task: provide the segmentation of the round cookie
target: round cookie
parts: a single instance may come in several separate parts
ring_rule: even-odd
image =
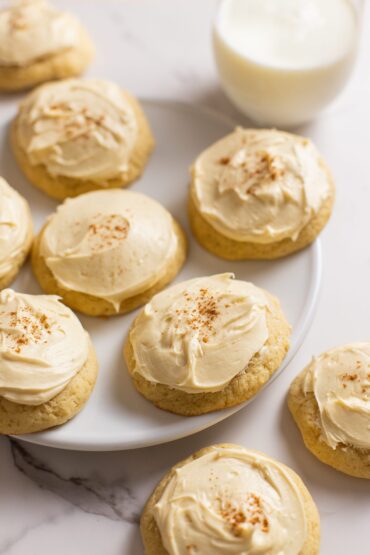
[[[31,215],[27,201],[2,178],[0,178],[0,290],[6,287],[13,281],[24,262],[32,245],[33,235],[33,227]]]
[[[232,444],[221,444],[202,449],[174,466],[164,477],[154,490],[143,511],[140,526],[146,555],[174,555],[180,553],[203,555],[225,555],[239,553],[258,553],[262,555],[318,555],[320,544],[320,524],[318,511],[310,494],[301,479],[293,470],[263,454]],[[292,520],[290,512],[295,515]]]
[[[0,434],[15,435],[26,434],[45,430],[63,424],[75,416],[84,406],[90,397],[96,381],[98,369],[98,365],[95,353],[91,343],[90,342],[89,356],[86,362],[79,372],[68,384],[62,392],[48,402],[35,406],[14,403],[5,399],[0,397]]]
[[[24,0],[13,4],[0,12],[0,91],[15,91],[32,87],[43,82],[75,76],[83,72],[90,62],[94,53],[94,48],[86,31],[74,16],[70,14],[56,11],[45,0],[36,0],[30,1]]]
[[[126,364],[136,389],[147,399],[161,409],[186,416],[199,415],[239,404],[253,397],[263,386],[280,366],[289,348],[290,327],[285,318],[278,300],[270,294],[250,283],[234,280],[232,273],[199,278],[177,284],[156,295],[142,310],[132,324],[124,349]]]
[[[61,200],[95,190],[117,188],[127,185],[139,178],[143,171],[154,145],[154,140],[148,122],[138,101],[128,93],[110,81],[96,80],[67,79],[62,81],[45,84],[32,91],[20,105],[18,114],[11,127],[11,142],[14,154],[21,168],[31,183],[52,197]]]
[[[191,171],[192,177],[189,196],[189,218],[194,235],[200,244],[212,253],[222,258],[233,260],[252,259],[272,259],[282,257],[302,249],[312,242],[325,226],[331,214],[335,196],[335,188],[330,172],[314,146],[308,139],[276,130],[237,129],[201,153],[194,163]]]
[[[298,375],[291,385],[288,398],[288,406],[301,433],[306,447],[322,462],[340,471],[355,477],[370,479],[370,343],[356,343],[331,350],[317,357]]]
[[[1,339],[0,356],[1,373],[0,378],[0,434],[25,434],[44,430],[64,423],[77,414],[83,407],[92,392],[97,376],[98,366],[93,346],[88,335],[72,311],[59,302],[58,297],[39,295],[24,295],[7,289],[0,292],[0,335]]]
[[[179,225],[164,207],[154,200],[140,193],[117,189],[91,192],[73,199],[67,199],[48,220],[34,242],[32,253],[32,264],[35,275],[45,292],[59,295],[67,305],[86,314],[94,316],[126,313],[145,303],[175,277],[185,261],[187,248],[185,235]]]

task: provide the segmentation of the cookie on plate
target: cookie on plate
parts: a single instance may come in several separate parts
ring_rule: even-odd
[[[45,292],[59,295],[67,305],[86,314],[95,316],[125,313],[145,303],[175,277],[186,259],[186,238],[179,225],[165,208],[156,201],[141,193],[118,189],[104,191],[97,191],[85,194],[73,199],[67,199],[47,221],[34,243],[32,254],[32,263],[35,275]]]
[[[255,553],[262,555],[278,554],[291,555],[318,555],[320,540],[320,524],[318,511],[310,494],[299,476],[290,468],[261,453],[233,444],[221,444],[202,449],[173,467],[158,484],[145,506],[141,519],[141,532],[146,555],[175,555],[179,554],[200,555],[225,555]]]
[[[8,286],[16,276],[20,268],[24,262],[31,247],[33,236],[33,227],[30,210],[27,201],[2,178],[0,178],[0,290]]]
[[[18,114],[13,123],[11,131],[11,142],[16,159],[28,179],[36,186],[53,198],[62,199],[75,196],[93,190],[115,188],[127,185],[139,177],[143,171],[154,145],[154,141],[146,118],[138,101],[117,85],[109,81],[95,80],[69,79],[45,84],[30,93],[20,105]]]
[[[21,294],[5,288],[0,294],[0,434],[23,434],[40,431],[66,422],[80,411],[90,396],[96,380],[98,368],[94,350],[88,335],[73,312],[65,306],[54,296]]]
[[[267,292],[250,283],[233,279],[233,274],[222,274],[197,278],[177,284],[156,295],[142,310],[133,323],[125,347],[125,357],[127,366],[135,386],[142,395],[161,409],[188,416],[201,414],[240,404],[254,396],[280,366],[289,346],[290,329],[277,299]]]
[[[330,350],[313,359],[311,363],[303,370],[293,382],[289,392],[288,403],[290,411],[302,434],[305,445],[319,460],[342,472],[357,477],[370,479],[370,342],[351,344]]]
[[[44,0],[20,0],[12,3],[0,12],[0,90],[7,91],[13,91],[31,87],[43,82],[78,75],[83,72],[93,57],[94,49],[87,33],[77,19],[70,14],[57,11]]]
[[[195,161],[192,168],[192,178],[189,197],[189,217],[194,234],[199,243],[212,253],[223,258],[234,260],[243,259],[273,259],[288,255],[305,247],[315,239],[329,219],[333,206],[335,191],[333,181],[325,163],[310,140],[296,135],[275,130],[261,130],[237,128],[234,132],[209,147]]]

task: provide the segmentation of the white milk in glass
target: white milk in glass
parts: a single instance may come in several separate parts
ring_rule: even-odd
[[[290,126],[300,124],[312,118],[337,95],[344,85],[353,67],[356,51],[359,24],[358,15],[351,0],[224,0],[221,4],[215,21],[213,36],[215,57],[222,83],[226,93],[239,109],[259,123],[278,126]]]

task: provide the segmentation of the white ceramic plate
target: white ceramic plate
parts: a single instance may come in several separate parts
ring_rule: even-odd
[[[214,112],[176,102],[150,100],[142,102],[155,134],[157,145],[143,178],[132,187],[156,198],[178,219],[187,231],[190,242],[189,256],[186,265],[177,278],[178,282],[192,277],[232,271],[240,279],[250,280],[277,295],[293,328],[291,347],[283,366],[287,365],[297,350],[307,331],[316,305],[321,273],[321,256],[318,242],[298,254],[273,262],[227,262],[210,255],[192,240],[187,221],[187,205],[188,169],[192,161],[201,150],[233,129],[234,124]],[[245,404],[234,408],[197,417],[180,417],[157,409],[138,394],[131,383],[122,358],[122,347],[130,324],[138,311],[130,314],[106,319],[81,316],[82,323],[91,334],[100,364],[100,371],[96,387],[84,410],[67,424],[55,429],[22,437],[25,441],[61,448],[81,450],[115,450],[135,448],[166,442],[192,434],[216,423],[241,409]],[[9,149],[5,125],[0,135],[1,144],[0,173],[29,200],[32,209],[35,225],[38,231],[46,217],[56,208],[56,203],[28,184],[19,171]],[[27,264],[12,287],[18,290],[30,293],[41,293],[40,289]],[[0,117],[9,119],[10,113],[15,111],[14,100],[5,100],[0,107]]]

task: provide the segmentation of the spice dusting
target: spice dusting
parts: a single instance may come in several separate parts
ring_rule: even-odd
[[[200,340],[204,343],[208,342],[211,335],[215,333],[214,325],[217,318],[220,314],[219,305],[219,301],[216,296],[211,293],[207,288],[200,288],[197,293],[191,294],[185,291],[183,294],[185,302],[185,306],[183,308],[174,310],[176,315],[181,324],[184,324],[194,332],[197,332]]]
[[[346,390],[348,383],[352,383],[356,382],[361,388],[361,393],[367,398],[370,389],[370,385],[369,381],[367,382],[362,379],[360,374],[354,373],[345,373],[340,376],[342,383],[342,387]],[[361,365],[358,360],[355,368],[359,369]],[[370,373],[367,373],[367,379],[365,376],[365,380],[369,380],[370,380]]]
[[[254,159],[244,162],[243,169],[246,174],[248,179],[256,179],[261,180],[270,179],[274,181],[283,176],[285,171],[278,156],[270,154],[268,151],[261,151],[256,153]],[[257,186],[253,185],[246,191],[251,194],[255,194]]]
[[[10,18],[10,30],[14,32],[15,31],[19,31],[24,30],[28,28],[28,23],[26,19],[21,15],[19,14],[15,15]]]
[[[222,165],[228,165],[230,162],[230,157],[223,157],[219,160],[219,164]]]
[[[116,214],[106,215],[98,214],[93,222],[88,227],[88,240],[90,248],[94,252],[98,252],[103,250],[107,247],[111,247],[115,246],[127,237],[129,230],[129,221],[121,215]]]
[[[70,138],[78,136],[87,139],[92,136],[93,132],[102,127],[106,124],[106,117],[102,114],[96,114],[88,110],[88,108],[83,106],[79,107],[62,101],[60,102],[55,102],[46,107],[44,110],[47,116],[51,116],[63,131],[64,130],[68,138]]]
[[[12,344],[12,348],[16,353],[20,353],[22,348],[30,344],[46,343],[46,337],[51,334],[51,324],[45,314],[41,314],[35,313],[29,306],[22,306],[17,312],[13,311],[9,313],[9,327],[11,330],[6,335],[6,339]]]
[[[342,380],[345,381],[354,381],[358,380],[359,377],[358,374],[352,374],[346,373],[342,375]]]
[[[21,5],[12,10],[9,17],[8,23],[10,32],[23,31],[29,27],[29,22],[24,11]]]
[[[236,536],[241,536],[243,529],[243,525],[249,524],[255,527],[258,526],[262,532],[267,533],[269,532],[269,521],[263,509],[260,497],[253,493],[250,493],[242,507],[237,507],[228,501],[222,507],[220,511],[221,515],[229,526],[232,532]]]
[[[220,158],[219,164],[227,167],[223,170],[224,174],[221,178],[222,182],[222,190],[228,190],[243,187],[245,194],[255,196],[262,185],[282,178],[286,172],[284,161],[282,157],[265,150],[261,150],[249,153],[248,149],[243,149],[236,152],[233,158]]]

